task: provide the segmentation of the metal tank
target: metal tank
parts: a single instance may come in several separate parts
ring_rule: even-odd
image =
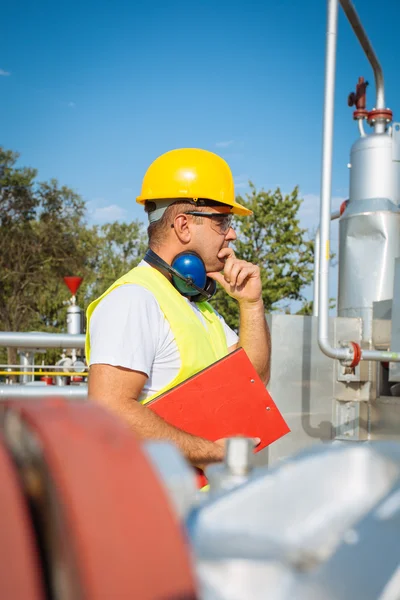
[[[364,342],[371,343],[372,335],[373,302],[393,299],[393,287],[395,259],[400,256],[400,211],[398,206],[400,199],[400,154],[399,133],[400,125],[396,123],[389,133],[364,135],[354,143],[351,150],[350,183],[350,195],[346,209],[339,222],[339,266],[338,315],[342,317],[361,317],[363,321],[362,338]]]
[[[399,139],[400,123],[395,123],[388,133],[364,135],[353,144],[350,155],[350,201],[360,201],[373,198],[386,198],[398,205],[400,201],[400,152]]]

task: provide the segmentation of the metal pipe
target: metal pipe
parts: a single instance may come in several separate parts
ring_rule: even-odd
[[[321,235],[319,253],[319,285],[318,296],[319,300],[318,335],[318,343],[322,352],[329,357],[350,363],[355,355],[352,347],[336,348],[330,345],[328,331],[329,290],[330,222],[330,210],[332,179],[332,160],[333,138],[334,110],[335,77],[337,32],[338,8],[338,0],[327,0],[327,24],[325,74],[322,157],[321,197],[320,198],[320,229]],[[369,350],[361,350],[361,360],[400,362],[400,353]],[[345,5],[351,7],[350,1]]]
[[[43,385],[33,386],[35,385],[16,385],[0,385],[0,400],[11,399],[40,399],[46,397],[50,397],[54,398],[61,397],[73,400],[85,400],[87,397],[87,385],[71,385],[65,386]]]
[[[314,283],[313,306],[313,316],[318,316],[319,308],[318,296],[319,282],[319,263],[320,241],[320,227],[318,227],[316,234],[315,242],[314,255]],[[330,216],[330,220],[332,221],[340,218],[340,210],[338,210],[333,212]]]
[[[389,362],[400,362],[400,353],[396,352],[389,351],[367,350],[361,350],[361,360],[365,360]]]
[[[320,204],[320,230],[318,302],[319,306],[318,329],[318,342],[321,350],[329,357],[341,360],[349,360],[352,356],[352,350],[348,348],[334,348],[329,344],[328,329],[329,285],[329,268],[330,244],[329,241],[332,164],[335,77],[337,32],[338,8],[338,0],[327,0],[327,22],[326,45],[324,105],[323,126],[322,161],[322,170]]]
[[[364,127],[363,119],[359,118],[361,119],[358,119],[358,124],[359,132],[361,137],[366,137],[366,135]]]
[[[60,370],[60,365],[40,365],[42,364],[36,365],[32,364],[29,368],[33,370],[34,369],[38,370],[49,369]],[[20,364],[0,364],[0,368],[1,370],[14,369],[18,369],[22,368]],[[71,370],[75,367],[71,366],[70,368]],[[82,367],[77,367],[80,368]]]
[[[340,0],[340,3],[345,14],[351,26],[364,51],[367,58],[370,63],[374,73],[376,92],[376,109],[385,109],[384,81],[382,68],[365,31],[362,25],[358,15],[351,1],[349,0]]]
[[[0,334],[0,346],[6,347],[29,348],[84,348],[85,344],[85,334],[75,334],[77,335],[65,334],[36,332],[32,333],[2,332]]]
[[[318,316],[319,312],[319,266],[320,262],[319,258],[320,252],[320,225],[318,227],[315,240],[314,253],[314,279],[313,302],[313,316]]]
[[[362,47],[367,58],[370,63],[374,73],[376,92],[376,109],[386,109],[385,101],[384,84],[383,72],[381,66],[364,29],[357,13],[351,1],[349,0],[340,0],[342,8],[356,36]],[[385,130],[385,124],[382,122],[376,122],[374,128],[376,133],[383,133]]]

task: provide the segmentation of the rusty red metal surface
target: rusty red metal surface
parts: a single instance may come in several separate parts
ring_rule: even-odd
[[[47,514],[46,528],[57,528],[53,535],[47,535],[48,544],[46,551],[63,565],[64,587],[74,599],[97,600],[105,598],[121,598],[147,600],[187,600],[197,598],[188,545],[172,510],[165,492],[139,442],[123,423],[109,412],[93,403],[75,403],[56,398],[35,402],[3,402],[8,410],[16,411],[40,442],[51,506]],[[51,548],[51,540],[62,540],[62,548]],[[73,583],[65,579],[75,577]]]
[[[0,484],[1,488],[0,495],[0,598],[6,600],[44,600],[45,596],[39,557],[35,542],[35,538],[28,508],[20,484],[17,472],[5,447],[3,438],[0,433]]]
[[[356,86],[356,91],[349,94],[348,99],[348,106],[353,106],[355,105],[358,110],[366,110],[366,89],[369,84],[365,81],[363,77],[359,77]]]

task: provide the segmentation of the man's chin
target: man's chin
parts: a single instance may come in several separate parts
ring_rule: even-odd
[[[225,261],[219,261],[218,259],[218,261],[211,265],[205,270],[208,272],[219,272],[223,271],[225,263]]]

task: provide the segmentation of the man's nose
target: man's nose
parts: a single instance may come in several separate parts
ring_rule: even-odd
[[[237,239],[237,235],[236,232],[233,227],[230,227],[225,236],[225,239],[229,241],[233,241]]]

